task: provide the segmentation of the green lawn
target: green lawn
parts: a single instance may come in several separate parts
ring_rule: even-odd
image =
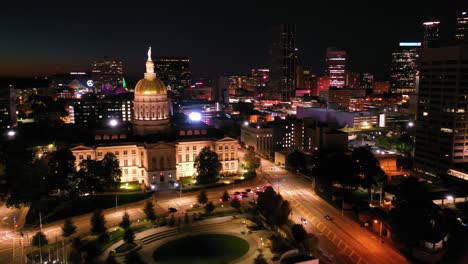
[[[181,263],[202,264],[212,264],[227,263],[244,255],[249,250],[249,245],[247,241],[235,236],[219,234],[200,234],[202,235],[189,236],[168,242],[155,250],[153,256],[155,260],[162,264],[177,264]]]

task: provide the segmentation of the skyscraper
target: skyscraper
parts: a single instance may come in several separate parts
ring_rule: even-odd
[[[467,89],[468,79],[466,73],[468,69],[468,46],[453,46],[434,49],[422,49],[420,53],[420,78],[419,97],[417,111],[415,157],[415,166],[423,171],[435,174],[445,174],[451,169],[468,165],[468,118],[466,118],[468,109],[468,100]]]
[[[274,28],[273,33],[273,41],[271,51],[270,76],[269,77],[269,87],[271,92],[266,94],[268,99],[281,100],[284,102],[289,102],[292,96],[294,96],[296,85],[296,74],[297,52],[295,45],[296,25],[292,24],[283,24]]]
[[[327,61],[327,71],[330,78],[330,86],[333,87],[343,88],[345,86],[346,74],[346,51],[340,51],[333,47],[327,49],[326,59]]]
[[[390,73],[390,77],[391,93],[396,93],[400,94],[405,93],[414,93],[416,88],[415,85],[415,76],[417,71],[416,58],[418,57],[417,48],[421,47],[421,42],[400,42],[399,46],[392,54],[392,59]]]
[[[428,21],[430,22],[425,22],[423,23],[424,29],[424,38],[423,47],[426,48],[435,48],[439,46],[439,26],[440,22],[438,21]]]
[[[94,84],[94,89],[97,93],[107,89],[112,89],[122,85],[122,81],[123,75],[123,70],[122,61],[116,59],[106,58],[98,59],[93,62],[92,69],[92,76]]]
[[[459,13],[456,19],[455,38],[458,42],[468,42],[468,12],[464,11]]]
[[[158,78],[167,86],[168,90],[171,90],[174,98],[179,99],[183,95],[183,91],[190,86],[191,71],[190,70],[190,59],[187,57],[157,57],[154,61],[155,69],[158,74]]]

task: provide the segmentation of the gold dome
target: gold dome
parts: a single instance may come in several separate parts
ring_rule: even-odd
[[[135,87],[135,94],[142,95],[163,95],[167,94],[167,92],[166,87],[162,81],[156,78],[152,80],[146,79],[146,78],[140,80]]]

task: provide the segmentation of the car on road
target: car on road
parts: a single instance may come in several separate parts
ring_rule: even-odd
[[[238,191],[237,191],[233,193],[235,194],[233,195],[240,195],[242,193]]]
[[[308,222],[305,218],[301,217],[301,220],[302,224],[307,224]]]
[[[200,205],[198,203],[194,203],[190,205],[192,209],[193,208],[200,208]]]
[[[178,211],[176,208],[170,207],[168,209],[169,214],[170,213],[174,213]]]
[[[328,215],[323,216],[328,220],[332,220],[333,218]]]
[[[248,188],[246,188],[245,191],[251,193],[253,193],[252,189]]]

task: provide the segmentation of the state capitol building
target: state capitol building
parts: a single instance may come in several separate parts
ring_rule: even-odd
[[[171,113],[166,86],[157,76],[154,70],[154,64],[151,58],[151,47],[148,52],[148,59],[146,63],[146,71],[143,78],[135,85],[134,103],[133,136],[116,142],[97,143],[93,145],[85,145],[81,144],[72,148],[71,151],[75,157],[77,169],[82,160],[89,159],[102,159],[109,152],[114,153],[119,161],[122,172],[121,182],[139,182],[148,186],[153,185],[159,189],[172,188],[172,184],[182,177],[191,177],[197,174],[193,165],[196,157],[203,147],[207,146],[218,154],[222,167],[221,174],[238,173],[238,159],[237,140],[229,137],[220,136],[219,132],[203,123],[196,125],[175,125],[170,122]],[[114,139],[115,135],[106,135],[102,138]]]

